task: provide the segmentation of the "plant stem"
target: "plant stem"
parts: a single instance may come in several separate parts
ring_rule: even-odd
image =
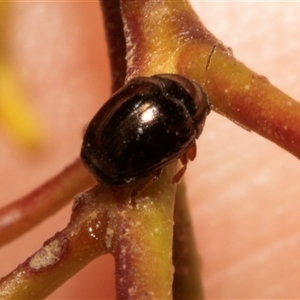
[[[137,76],[161,73],[177,73],[190,79],[195,80],[204,87],[210,98],[214,110],[250,131],[254,131],[283,148],[300,159],[300,103],[273,86],[266,78],[249,69],[234,57],[231,50],[225,46],[205,28],[187,1],[163,1],[155,2],[150,0],[140,1],[125,1],[121,2],[126,32],[127,44],[135,46],[127,49],[128,68],[127,79]]]
[[[29,194],[0,209],[0,246],[5,244],[15,239],[47,218],[52,215],[69,202],[75,195],[91,186],[95,181],[87,172],[79,159],[78,159],[59,174]]]
[[[246,67],[244,64],[238,61],[230,54],[217,47],[215,49],[209,60],[209,64],[206,68],[207,60],[202,54],[211,52],[210,46],[197,43],[182,47],[180,54],[180,65],[178,66],[181,73],[197,81],[202,83],[210,97],[214,110],[232,120],[250,131],[254,131],[288,151],[300,159],[300,103],[281,91],[270,83],[266,77],[259,75]],[[199,57],[192,61],[192,58]]]
[[[176,171],[176,162],[163,170],[162,178],[155,182],[140,195],[133,205],[118,203],[118,215],[115,220],[116,221],[114,236],[112,240],[116,266],[116,275],[117,299],[172,299],[172,288],[173,274],[172,253],[173,215],[176,185],[169,186]],[[127,192],[131,193],[132,189]]]
[[[120,0],[115,0],[113,1],[100,1],[101,6],[103,15],[104,23],[106,34],[108,53],[110,61],[110,65],[112,81],[112,92],[116,91],[123,86],[126,74],[126,49],[123,25],[120,9]]]
[[[199,266],[199,258],[196,246],[188,204],[186,198],[184,183],[180,183],[177,189],[175,202],[174,219],[173,257],[173,261],[175,270],[173,285],[173,294],[174,300],[189,299],[203,299],[203,294]]]
[[[43,247],[15,269],[13,272],[0,280],[0,299],[39,299],[44,298],[50,294],[67,280],[91,261],[97,257],[108,252],[105,238],[105,234],[109,221],[109,210],[112,199],[108,190],[96,186],[95,188],[78,196],[73,209],[71,220],[66,228],[44,243]],[[99,201],[103,197],[109,200]]]
[[[102,254],[110,253],[114,255],[116,263],[116,275],[117,295],[118,299],[139,299],[143,296],[149,295],[157,299],[171,299],[172,295],[171,285],[173,277],[172,254],[173,213],[176,185],[170,187],[170,183],[177,170],[177,162],[165,168],[159,179],[139,194],[133,204],[131,197],[133,189],[141,188],[141,181],[115,188],[99,185],[92,189],[77,196],[70,221],[67,227],[46,242],[42,248],[20,265],[11,273],[0,280],[0,299],[37,299],[44,298],[91,261]]]

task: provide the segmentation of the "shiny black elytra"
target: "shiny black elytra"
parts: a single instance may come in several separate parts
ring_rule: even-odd
[[[196,155],[195,139],[199,137],[203,129],[206,117],[210,110],[210,105],[207,95],[198,84],[181,76],[172,74],[163,74],[150,77],[138,77],[133,79],[113,95],[97,113],[92,120],[86,130],[81,151],[81,157],[84,164],[96,179],[113,186],[128,183],[149,175],[158,176],[164,166],[177,159],[181,159],[183,167],[173,178],[173,182],[179,181],[185,170],[188,160],[193,160]]]

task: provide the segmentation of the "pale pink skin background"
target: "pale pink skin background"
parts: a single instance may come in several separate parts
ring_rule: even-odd
[[[197,143],[199,152],[196,161],[188,166],[186,179],[198,250],[201,257],[204,290],[207,299],[212,298],[300,298],[300,292],[300,180],[300,161],[268,141],[253,133],[249,133],[226,119],[212,112],[208,119],[204,133]],[[78,156],[84,127],[109,95],[109,72],[100,11],[97,1],[89,3],[25,2],[12,4],[10,36],[11,57],[28,87],[32,102],[44,120],[46,139],[42,150],[34,153],[26,153],[12,142],[0,127],[1,206],[30,191],[58,172]],[[300,99],[300,3],[228,3],[192,2],[203,22],[216,36],[233,49],[235,56],[259,73],[267,76],[272,83],[296,99]],[[114,278],[113,261],[111,257],[105,256],[92,263],[53,294],[48,299],[109,299],[114,298]],[[45,240],[66,226],[70,215],[71,204],[35,229],[0,250],[1,265],[0,277],[5,275],[40,247]]]

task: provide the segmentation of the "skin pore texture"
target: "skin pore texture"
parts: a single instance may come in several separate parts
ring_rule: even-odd
[[[300,222],[299,217],[300,204],[299,193],[300,162],[295,157],[254,133],[249,132],[211,111],[202,135],[197,142],[198,154],[194,162],[189,164],[185,177],[197,245],[200,257],[205,298],[298,298],[300,294],[299,275]],[[110,95],[110,77],[100,9],[98,2],[19,2],[11,5],[8,31],[10,58],[26,86],[32,105],[42,117],[44,140],[40,149],[33,152],[26,151],[14,143],[0,127],[1,206],[27,193],[60,171],[78,157],[85,125]],[[228,46],[232,48],[235,56],[256,72],[266,76],[276,86],[296,99],[300,99],[300,63],[298,59],[300,28],[300,3],[224,3],[194,2],[193,6],[208,29]],[[51,295],[48,299],[89,298],[109,299],[114,297],[114,270],[112,257],[104,256],[95,261]],[[0,249],[1,265],[1,278],[41,247],[44,241],[66,226],[70,218],[71,203],[63,210],[20,238]]]

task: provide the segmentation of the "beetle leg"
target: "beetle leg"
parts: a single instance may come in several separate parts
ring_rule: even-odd
[[[178,183],[179,183],[179,182],[183,176],[186,170],[187,166],[187,164],[184,164],[180,170],[175,174],[172,180],[172,182],[173,184]],[[180,159],[181,161],[181,158]]]
[[[137,196],[152,184],[158,179],[161,174],[162,170],[162,168],[159,168],[161,169],[155,171],[151,176],[148,181],[147,181],[132,191],[131,196],[131,201],[134,206],[135,204],[135,200]]]
[[[188,161],[192,161],[195,159],[197,151],[195,142],[180,158],[179,158],[183,166],[182,167],[175,175],[172,180],[173,185],[174,184],[179,182],[183,176],[187,168],[187,165]]]
[[[182,167],[174,176],[172,180],[172,182],[173,184],[178,183],[179,183],[179,182],[183,176],[186,170],[187,166],[187,164],[189,160],[187,153],[185,153],[178,159],[180,159],[182,166]]]
[[[193,143],[191,147],[186,151],[186,155],[189,161],[193,161],[195,159],[197,152],[197,150],[196,143]]]

